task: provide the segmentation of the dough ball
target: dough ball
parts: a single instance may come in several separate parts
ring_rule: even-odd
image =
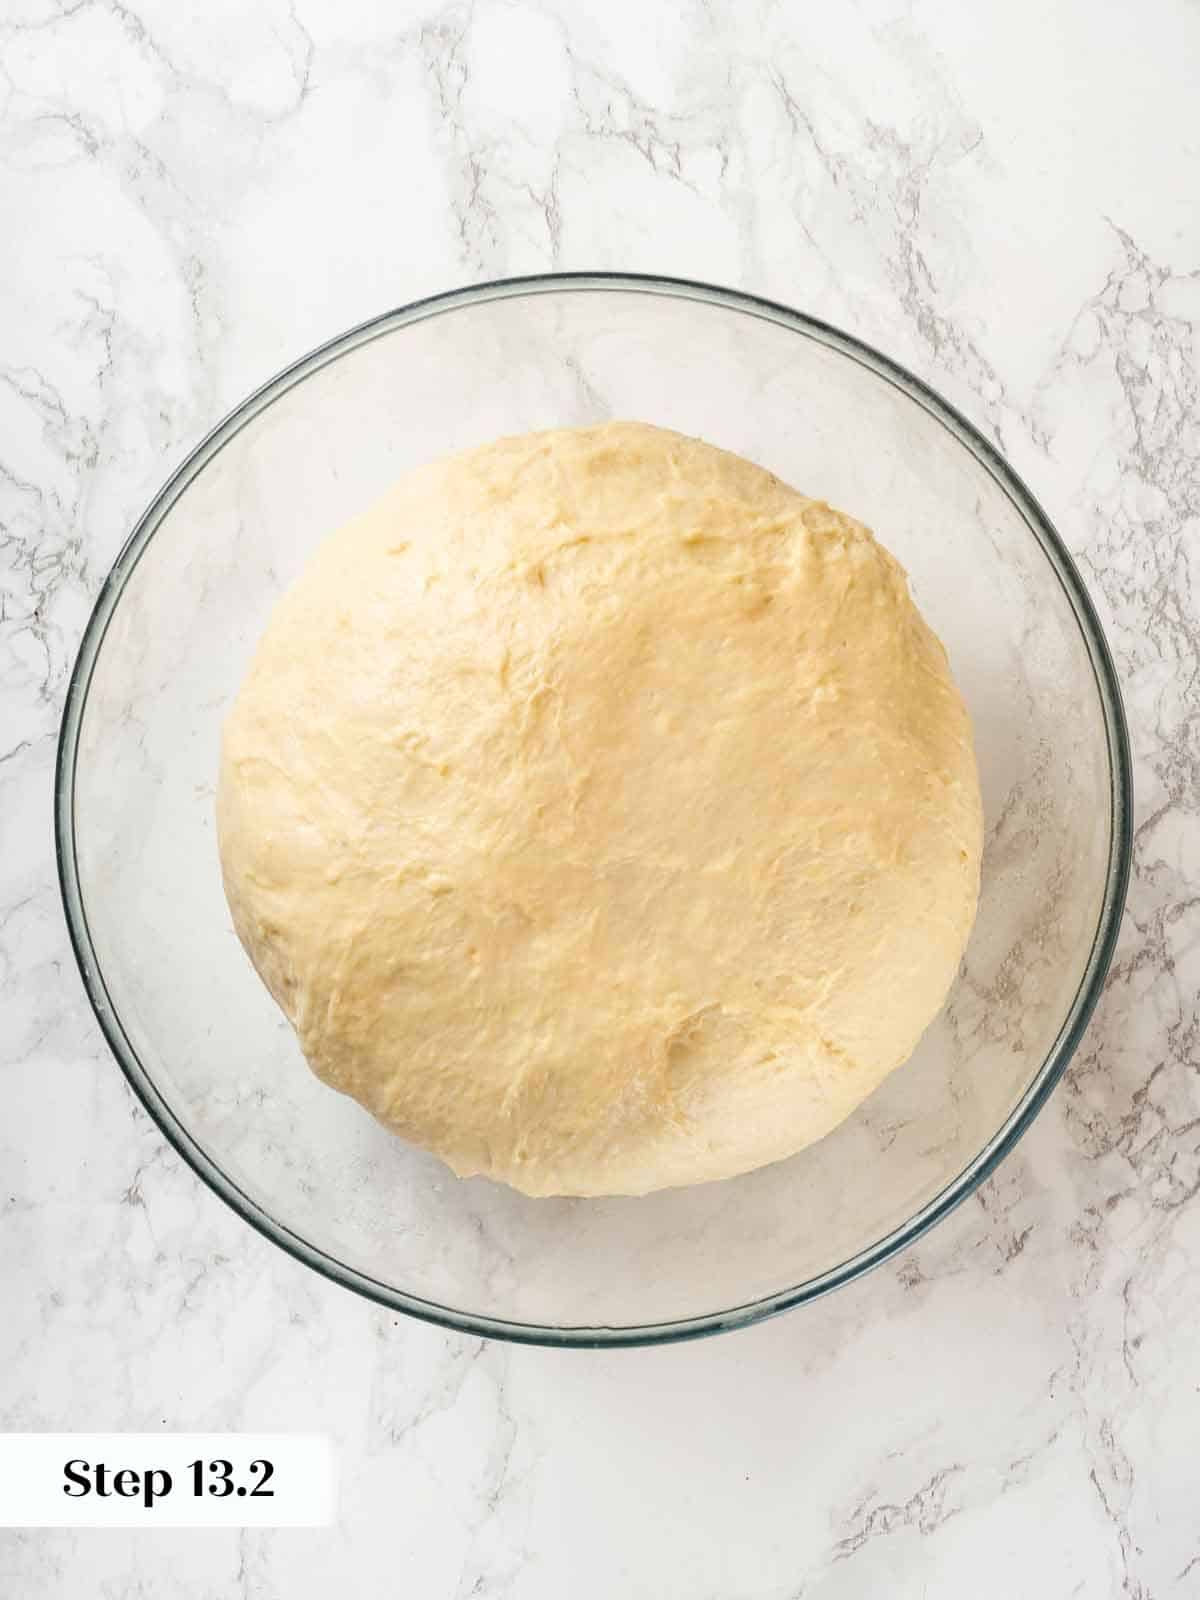
[[[225,728],[217,809],[226,892],[239,936],[318,1075],[462,1175],[485,1174],[533,1195],[638,1193],[735,1175],[790,1155],[830,1131],[909,1055],[945,997],[970,933],[978,890],[982,814],[969,722],[940,644],[913,606],[903,571],[863,526],[736,456],[660,428],[625,422],[509,438],[410,472],[378,504],[327,540],[276,609]]]

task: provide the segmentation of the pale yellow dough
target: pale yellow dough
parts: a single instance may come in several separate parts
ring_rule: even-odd
[[[912,1051],[952,982],[975,916],[982,810],[969,722],[940,644],[913,606],[902,570],[862,526],[738,457],[658,427],[622,422],[506,439],[407,474],[380,503],[329,539],[277,607],[225,728],[217,814],[225,885],[238,934],[319,1076],[463,1175],[486,1174],[534,1195],[635,1193],[731,1176],[790,1155],[835,1127]]]

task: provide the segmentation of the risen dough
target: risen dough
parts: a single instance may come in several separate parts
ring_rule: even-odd
[[[862,526],[736,456],[646,424],[619,423],[512,438],[418,469],[324,544],[276,609],[225,729],[218,807],[223,877],[237,932],[319,1076],[463,1175],[484,1173],[532,1194],[634,1193],[730,1176],[789,1155],[829,1131],[909,1055],[946,994],[973,924],[982,817],[969,722],[940,644],[913,606],[902,570]]]

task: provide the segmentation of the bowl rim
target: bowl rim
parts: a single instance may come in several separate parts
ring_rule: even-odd
[[[206,1184],[257,1231],[321,1275],[384,1306],[461,1333],[556,1347],[608,1347],[669,1343],[750,1325],[845,1285],[914,1243],[979,1187],[1016,1144],[1048,1099],[1081,1039],[1101,992],[1116,943],[1129,880],[1132,846],[1132,781],[1129,738],[1117,675],[1096,611],[1064,542],[1022,479],[976,427],[926,383],[865,342],[811,315],[747,292],[685,278],[617,271],[578,271],[507,277],[440,292],[377,315],[328,340],[280,371],[229,412],[176,467],[136,523],[106,577],[85,628],[68,686],[57,749],[54,795],[55,844],[59,883],[73,952],[98,1025],[133,1091],[171,1146]],[[1054,1044],[1020,1100],[972,1161],[911,1217],[840,1264],[788,1288],[721,1311],[641,1325],[541,1325],[462,1310],[407,1293],[339,1260],[275,1218],[233,1180],[182,1123],[142,1064],[111,1001],[89,926],[79,877],[74,812],[78,744],[90,685],[107,629],[138,561],[170,510],[200,472],[240,430],[298,383],[359,347],[417,322],[485,302],[561,293],[632,293],[705,303],[768,321],[849,358],[906,395],[947,429],[993,479],[1016,508],[1058,578],[1088,652],[1104,719],[1111,781],[1110,839],[1105,888],[1089,957]]]

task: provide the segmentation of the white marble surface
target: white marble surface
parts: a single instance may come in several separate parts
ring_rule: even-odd
[[[10,1429],[314,1429],[335,1438],[344,1468],[342,1523],[332,1532],[0,1533],[0,1595],[18,1597],[384,1596],[753,1600],[1200,1595],[1195,1443],[1200,1429],[1200,1022],[1200,206],[1200,10],[1189,0],[828,7],[693,0],[693,4],[308,0],[182,5],[170,0],[0,0],[0,1284],[0,1426]],[[305,348],[386,306],[471,279],[553,267],[629,268],[714,278],[803,306],[871,340],[929,379],[998,440],[1056,520],[1094,590],[1125,684],[1139,785],[1134,880],[1117,960],[1101,1007],[1066,1083],[1000,1174],[916,1250],[830,1299],[739,1335],[654,1351],[556,1353],[486,1344],[397,1319],[325,1283],[258,1238],[183,1167],[135,1105],[93,1022],[71,963],[54,883],[50,807],[55,732],[67,675],[91,601],[133,518],[170,466],[247,390]]]

